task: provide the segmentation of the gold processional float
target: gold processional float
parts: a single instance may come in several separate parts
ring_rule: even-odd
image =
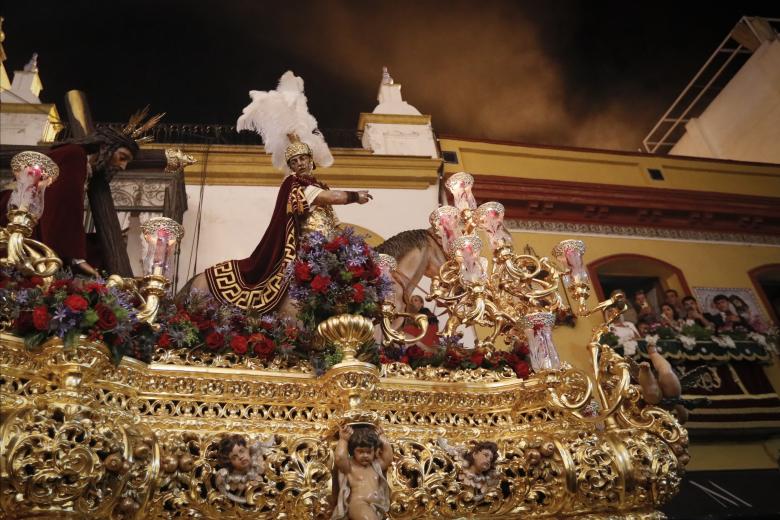
[[[477,346],[492,351],[525,336],[534,373],[520,380],[511,371],[459,370],[391,364],[378,367],[355,359],[356,349],[373,338],[375,323],[360,315],[337,315],[319,324],[317,335],[343,349],[343,360],[318,378],[307,365],[274,370],[247,362],[232,365],[218,356],[197,356],[159,348],[149,365],[126,356],[115,366],[105,344],[82,339],[67,347],[56,336],[35,349],[26,348],[22,339],[3,332],[1,339],[0,511],[3,518],[282,518],[291,519],[330,518],[334,503],[336,433],[342,425],[379,425],[392,447],[392,462],[387,469],[390,518],[661,518],[657,509],[677,493],[688,457],[688,434],[668,411],[644,403],[639,386],[631,383],[628,361],[600,342],[610,320],[595,329],[587,345],[593,367],[587,373],[559,360],[550,334],[564,291],[576,315],[585,316],[623,302],[622,295],[588,308],[590,286],[583,264],[584,243],[577,240],[562,241],[549,258],[515,253],[503,223],[503,206],[493,201],[477,207],[471,194],[472,176],[460,172],[446,182],[457,204],[436,209],[430,219],[450,257],[433,281],[429,299],[450,311],[444,334],[454,335],[459,327],[479,325],[491,331]],[[44,188],[56,180],[58,167],[43,154],[23,152],[13,159],[17,188],[9,208],[9,225],[0,232],[1,263],[48,282],[62,264],[50,248],[29,238],[42,210]],[[113,276],[108,283],[138,294],[139,318],[153,324],[159,301],[169,289],[168,266],[183,232],[178,223],[160,216],[142,226],[146,247],[143,279],[126,281]],[[230,434],[239,434],[252,449],[251,465],[236,473],[218,469],[217,448]],[[390,324],[400,314],[386,301],[380,326],[386,341],[410,341]],[[488,237],[493,253],[491,263],[483,256],[478,230]],[[488,449],[488,464],[478,464],[476,451]],[[388,272],[394,260],[387,256],[380,261]],[[237,485],[226,491],[227,480]]]

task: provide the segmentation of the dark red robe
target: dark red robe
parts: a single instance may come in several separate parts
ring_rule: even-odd
[[[318,182],[312,177],[302,177],[291,175],[285,179],[280,188],[271,220],[265,233],[250,257],[240,260],[229,260],[208,268],[205,272],[211,294],[222,303],[233,305],[242,309],[250,309],[263,313],[271,312],[281,301],[286,294],[289,284],[288,268],[296,261],[300,229],[300,221],[309,211],[309,206],[304,195],[304,189],[311,184],[327,189],[325,185]]]

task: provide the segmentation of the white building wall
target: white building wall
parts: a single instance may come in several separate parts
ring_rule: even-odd
[[[219,262],[230,259],[240,259],[249,256],[259,242],[271,218],[278,191],[278,187],[206,185],[201,199],[201,185],[187,185],[188,209],[184,215],[183,223],[186,233],[182,243],[179,264],[179,287],[190,277]],[[354,204],[334,207],[341,223],[353,224],[366,228],[386,239],[400,231],[428,227],[428,216],[437,206],[437,189],[435,185],[425,189],[369,189],[375,199],[364,205]],[[199,205],[202,205],[199,240],[196,227]],[[198,242],[197,251],[193,246],[197,238]],[[364,188],[348,188],[355,191]],[[197,266],[194,260],[197,252]]]
[[[759,162],[780,163],[780,40],[765,41],[700,116],[691,120],[686,126],[686,133],[671,150],[669,154]]]

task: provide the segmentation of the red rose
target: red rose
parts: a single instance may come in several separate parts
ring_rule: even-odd
[[[382,273],[381,269],[378,265],[374,264],[371,271],[372,277],[373,278],[378,278]]]
[[[115,328],[117,324],[117,319],[115,314],[112,309],[102,303],[98,303],[94,309],[98,316],[97,327],[102,330],[110,330]]]
[[[47,308],[44,304],[36,307],[33,311],[32,319],[34,327],[39,330],[43,331],[48,330],[49,326],[50,318],[51,318]]]
[[[171,342],[169,334],[167,332],[162,334],[159,338],[157,342],[157,345],[164,348],[167,348],[171,346]]]
[[[39,286],[43,284],[43,278],[37,276],[33,276],[29,278],[24,278],[19,281],[19,288],[33,288]]]
[[[76,312],[80,312],[86,310],[88,307],[88,303],[86,299],[81,296],[76,294],[72,294],[67,297],[64,301],[65,306],[70,310]]]
[[[406,355],[410,359],[415,359],[425,357],[425,352],[418,345],[412,345],[406,349]]]
[[[178,309],[176,315],[172,318],[171,322],[176,322],[191,321],[191,317],[190,317],[189,313],[182,309]]]
[[[85,285],[84,290],[86,292],[94,292],[98,294],[105,294],[108,292],[108,288],[104,285],[96,282],[90,282]]]
[[[199,321],[195,324],[200,332],[203,332],[209,329],[214,328],[215,324],[215,322],[211,320],[201,320],[203,321]]]
[[[294,270],[296,279],[300,281],[306,281],[310,280],[311,276],[311,270],[308,264],[304,262],[296,262]]]
[[[522,356],[527,356],[530,352],[529,348],[527,343],[523,342],[520,342],[516,344],[515,348],[515,352]]]
[[[406,364],[409,364],[409,357],[406,355],[404,355],[400,357],[399,362]]]
[[[294,326],[290,326],[285,327],[285,334],[289,339],[293,340],[297,339],[297,338],[299,334],[299,330]]]
[[[276,346],[273,341],[264,335],[257,333],[250,336],[250,343],[252,343],[254,353],[262,357],[269,357],[275,350]]]
[[[205,339],[206,344],[209,348],[213,350],[217,350],[223,347],[224,343],[224,336],[220,333],[214,331],[207,335]]]
[[[474,352],[470,357],[470,362],[477,367],[481,367],[483,360],[484,362],[485,355],[483,352]]]
[[[18,317],[15,321],[14,326],[20,335],[26,334],[34,328],[33,323],[33,317],[32,312],[28,311],[21,311]]]
[[[350,273],[351,273],[353,278],[360,278],[365,276],[366,275],[366,271],[364,267],[362,266],[349,266],[348,269]]]
[[[358,303],[362,303],[365,298],[365,289],[364,284],[358,283],[351,286],[354,292],[353,296],[353,300]]]
[[[312,281],[311,284],[312,291],[318,293],[326,293],[331,281],[330,277],[326,276],[316,275]]]
[[[347,246],[349,243],[348,238],[341,236],[335,238],[326,244],[325,244],[324,248],[328,251],[333,252],[337,250],[343,246]]]
[[[273,330],[274,326],[274,325],[273,321],[263,319],[265,320],[261,320],[260,325],[261,328],[269,331]]]
[[[49,292],[54,292],[58,289],[67,287],[71,284],[70,280],[64,279],[59,279],[52,282],[52,283],[49,288]]]
[[[232,338],[230,342],[230,346],[236,354],[246,354],[248,347],[248,341],[246,337],[239,335],[237,335]]]
[[[519,361],[512,366],[512,367],[516,374],[518,378],[524,379],[528,376],[530,371],[530,367],[528,363],[524,361]]]

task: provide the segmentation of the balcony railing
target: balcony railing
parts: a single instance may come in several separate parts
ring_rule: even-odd
[[[161,123],[151,130],[150,135],[154,136],[154,142],[165,144],[212,144],[235,145],[261,145],[262,141],[257,133],[250,131],[237,131],[235,125],[219,124],[197,124]],[[320,129],[331,148],[361,148],[362,131],[351,129]],[[65,124],[64,128],[58,133],[56,141],[62,141],[72,137],[70,125]],[[125,123],[106,122],[108,123],[97,123],[96,127],[110,127],[118,130],[123,127]]]

